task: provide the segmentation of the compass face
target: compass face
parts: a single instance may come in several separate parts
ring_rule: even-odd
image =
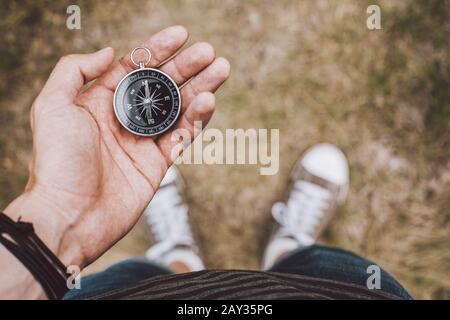
[[[114,97],[114,107],[117,118],[122,125],[132,133],[143,136],[151,136],[158,135],[169,129],[176,121],[180,112],[181,106],[181,99],[179,90],[175,82],[167,75],[159,70],[148,68],[142,68],[130,73],[122,79],[117,88]]]

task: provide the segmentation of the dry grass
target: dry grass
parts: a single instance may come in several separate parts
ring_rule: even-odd
[[[8,38],[18,56],[2,52],[3,56],[14,56],[18,65],[2,64],[0,158],[0,201],[3,206],[19,193],[26,179],[26,163],[30,150],[27,110],[58,56],[71,51],[86,52],[109,44],[124,53],[152,33],[170,24],[183,24],[191,31],[191,41],[210,41],[216,48],[218,54],[227,57],[232,65],[232,76],[218,95],[218,110],[209,126],[219,128],[280,128],[280,173],[269,177],[260,176],[256,166],[182,166],[181,170],[188,185],[187,196],[194,228],[198,236],[208,266],[212,268],[258,268],[264,242],[271,227],[270,208],[282,193],[290,167],[307,147],[322,141],[334,143],[346,151],[351,167],[351,187],[348,201],[323,237],[322,242],[352,250],[375,261],[397,277],[416,298],[450,298],[450,257],[449,242],[450,206],[450,163],[449,52],[447,45],[449,34],[449,8],[444,6],[444,1],[380,1],[383,11],[383,31],[368,31],[365,25],[367,1],[176,1],[146,1],[102,1],[100,5],[82,1],[82,31],[71,31],[64,29],[65,7],[53,5],[48,9],[35,5],[42,16],[37,19],[11,18],[11,24],[26,30],[32,23],[34,32],[28,33],[24,43]],[[144,253],[147,244],[136,230],[91,267],[91,271],[128,256]],[[13,103],[4,93],[13,91],[2,71],[28,72],[29,86],[15,89]],[[11,34],[11,25],[2,24],[1,35]],[[16,8],[2,15],[12,16],[21,10]]]

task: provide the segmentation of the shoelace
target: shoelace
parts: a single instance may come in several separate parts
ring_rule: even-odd
[[[178,245],[186,245],[190,246],[194,243],[188,220],[188,211],[181,198],[175,185],[167,185],[166,187],[159,189],[157,193],[147,209],[146,216],[151,227],[155,238],[157,242],[147,253],[148,257],[156,259],[164,254]]]
[[[299,242],[305,245],[309,245],[314,243],[314,233],[326,210],[329,206],[329,202],[331,198],[331,192],[326,189],[307,181],[300,180],[295,182],[293,189],[287,203],[279,202],[275,203],[272,208],[272,214],[275,220],[279,223],[281,227],[280,231],[283,236],[289,236],[294,238]]]

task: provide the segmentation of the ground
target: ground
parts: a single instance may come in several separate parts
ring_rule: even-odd
[[[182,24],[190,30],[190,43],[209,40],[216,48],[217,54],[231,60],[232,76],[217,95],[217,111],[209,126],[217,128],[280,128],[280,172],[275,176],[260,176],[257,166],[181,165],[180,169],[187,183],[187,197],[193,226],[208,268],[258,268],[264,244],[272,224],[270,216],[271,205],[282,195],[290,168],[305,149],[318,142],[329,142],[341,147],[349,159],[351,180],[349,198],[319,241],[354,251],[375,261],[394,275],[415,298],[450,298],[450,131],[448,125],[450,121],[449,90],[450,85],[449,24],[450,7],[446,1],[351,1],[234,1],[81,1],[63,2],[22,0],[0,4],[1,70],[0,85],[0,206],[4,206],[22,191],[27,178],[26,168],[31,149],[28,113],[31,103],[60,55],[72,52],[88,52],[110,45],[122,54],[161,28],[174,24]],[[89,268],[88,272],[99,270],[115,261],[144,252],[149,245],[139,230],[135,230]],[[72,31],[65,28],[66,6],[78,2],[82,15],[82,30]],[[367,6],[375,2],[382,7],[382,30],[370,31],[366,28]]]

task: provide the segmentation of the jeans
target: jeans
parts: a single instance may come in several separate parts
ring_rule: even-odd
[[[367,279],[370,275],[367,271],[368,266],[375,264],[348,251],[318,245],[314,245],[309,247],[297,250],[282,259],[268,271],[295,274],[359,285],[365,287]],[[81,278],[81,289],[74,289],[69,291],[64,297],[64,299],[86,299],[95,295],[117,289],[129,287],[134,285],[141,281],[154,276],[173,273],[171,271],[163,267],[149,262],[143,259],[131,259],[115,264],[104,271],[86,276]],[[381,290],[405,299],[412,299],[403,287],[391,276],[381,268],[380,280],[381,278]]]

